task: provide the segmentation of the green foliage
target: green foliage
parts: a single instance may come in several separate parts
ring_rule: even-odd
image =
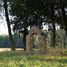
[[[13,3],[12,7],[13,13],[13,14],[18,16],[19,17],[22,13],[23,4],[22,0],[14,0]],[[25,0],[23,0],[23,1],[24,1]]]
[[[23,28],[26,27],[26,28],[31,25],[32,26],[33,24],[42,25],[43,21],[47,22],[47,23],[58,23],[61,24],[61,25],[67,22],[65,20],[63,20],[64,15],[62,15],[63,14],[62,7],[63,6],[63,9],[66,8],[66,1],[63,1],[63,0],[60,1],[57,1],[57,0],[47,0],[47,1],[46,0],[38,0],[36,1],[36,0],[14,0],[12,6],[13,15],[17,16],[18,18],[20,18],[21,21],[20,22],[23,22],[22,24],[20,23],[20,25],[17,25],[17,26],[20,26],[21,27],[21,24]],[[18,24],[19,23],[19,20],[18,23],[15,23],[15,26],[16,26],[16,24]],[[56,10],[58,13],[55,15]],[[61,11],[60,10],[61,9]],[[42,17],[44,17],[42,18]],[[24,20],[24,19],[26,19]],[[45,20],[45,19],[47,19]],[[26,21],[24,22],[24,21]],[[62,13],[61,13],[62,12]],[[63,26],[64,26],[64,25]],[[64,28],[64,27],[63,27]]]

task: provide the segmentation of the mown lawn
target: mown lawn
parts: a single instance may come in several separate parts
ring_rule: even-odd
[[[17,52],[13,52],[11,51],[9,52],[0,52],[0,67],[67,67],[67,56],[54,56],[40,55],[32,55],[24,54],[21,52],[22,53]]]

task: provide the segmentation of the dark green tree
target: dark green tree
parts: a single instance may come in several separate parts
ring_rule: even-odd
[[[25,41],[26,37],[25,39],[28,30],[27,29],[28,26],[30,26],[30,27],[34,25],[38,26],[40,29],[42,25],[42,23],[46,21],[48,23],[52,23],[53,29],[53,45],[56,46],[55,42],[56,40],[55,41],[56,35],[55,23],[61,24],[62,18],[61,17],[63,13],[63,10],[61,15],[61,11],[59,11],[61,9],[60,5],[61,3],[61,1],[59,0],[60,1],[56,0],[14,0],[12,6],[13,15],[17,17],[17,21],[14,22],[14,30],[18,30],[19,28],[19,31],[22,31],[24,35],[24,39],[25,37],[24,42],[25,44]],[[64,17],[65,20],[63,20],[64,22],[63,24],[65,25],[65,24],[64,24],[66,21],[66,20]],[[58,12],[58,14],[55,14],[55,11],[58,11]],[[66,28],[66,26],[65,26],[65,30]]]
[[[31,26],[35,25],[39,27],[40,29],[42,24],[42,18],[43,20],[42,16],[44,12],[41,11],[41,7],[43,11],[43,9],[44,9],[42,5],[42,2],[37,0],[35,4],[35,0],[22,0],[24,1],[20,0],[14,0],[12,6],[13,15],[15,15],[16,16],[18,20],[14,22],[15,26],[14,24],[14,30],[19,30],[20,33],[20,31],[23,32],[24,37],[23,35],[24,45],[24,49],[25,51],[25,47],[26,43],[25,45],[26,41],[26,36],[28,32],[26,31],[28,31],[27,28],[28,26],[32,27]],[[37,8],[38,8],[38,9],[37,10]]]
[[[62,18],[64,26],[65,32],[66,30],[66,36],[67,34],[67,16],[65,11],[65,7],[67,10],[67,4],[66,3],[67,1],[62,0],[60,1],[60,5],[62,12]]]

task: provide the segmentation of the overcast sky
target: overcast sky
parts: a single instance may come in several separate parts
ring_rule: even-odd
[[[0,35],[1,35],[7,34],[8,36],[8,32],[6,23],[5,18],[3,19],[0,18]]]
[[[4,34],[8,35],[8,30],[6,20],[4,16],[2,20],[0,17],[0,35],[6,35]],[[48,25],[46,25],[44,26],[43,24],[43,29],[47,29],[46,30],[48,29]],[[59,27],[60,26],[56,25],[56,29],[59,29]]]
[[[8,30],[6,20],[4,15],[5,13],[4,12],[4,8],[2,6],[0,9],[0,35],[4,35],[4,34],[8,35]],[[48,29],[48,25],[44,26],[43,24],[43,29]],[[0,6],[3,5],[3,2],[0,0]],[[57,28],[59,28],[58,25]],[[1,11],[1,9],[2,9],[2,10]]]

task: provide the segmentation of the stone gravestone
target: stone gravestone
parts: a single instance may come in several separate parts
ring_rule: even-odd
[[[31,52],[32,48],[32,37],[28,34],[26,38],[26,52],[29,53]]]
[[[38,43],[39,51],[40,53],[44,53],[45,46],[45,42],[44,38],[41,34],[41,32],[36,26],[32,26],[32,27],[29,33],[26,38],[26,51],[27,53],[31,53],[32,49],[32,36],[35,34],[39,35],[39,45]]]
[[[39,40],[39,52],[40,54],[44,54],[45,52],[45,46],[46,44],[44,36],[40,35]]]

